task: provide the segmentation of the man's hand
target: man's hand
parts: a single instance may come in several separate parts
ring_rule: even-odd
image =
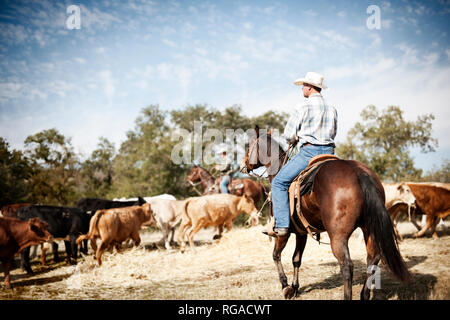
[[[299,139],[298,136],[296,136],[288,140],[288,144],[294,146],[298,143]]]

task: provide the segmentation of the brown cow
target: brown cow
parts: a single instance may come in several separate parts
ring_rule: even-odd
[[[19,208],[29,206],[33,204],[31,203],[18,203],[16,204],[12,204],[3,206],[1,209],[1,215],[4,217],[11,217],[16,218],[17,216],[17,210],[18,212]]]
[[[232,223],[239,213],[244,212],[248,214],[253,222],[253,226],[258,220],[258,212],[251,197],[245,194],[242,196],[237,196],[229,194],[214,194],[200,197],[194,197],[185,200],[185,209],[182,216],[182,221],[179,228],[178,241],[180,245],[181,252],[184,252],[185,246],[184,238],[186,233],[188,238],[190,247],[193,248],[193,237],[200,229],[216,225],[219,229],[219,236],[221,235],[224,225],[228,231],[232,228]],[[191,229],[187,232],[190,227]]]
[[[91,220],[88,234],[79,237],[76,242],[79,244],[85,239],[89,239],[96,256],[99,267],[102,263],[101,257],[104,251],[111,246],[116,246],[131,238],[136,246],[140,244],[140,240],[139,231],[142,225],[155,225],[156,223],[150,204],[146,203],[141,206],[136,206],[98,210]],[[97,249],[96,242],[97,237],[102,241]]]
[[[426,224],[416,235],[416,237],[420,237],[424,235],[427,230],[430,229],[433,237],[437,237],[436,226],[439,220],[444,218],[450,214],[450,184],[446,183],[419,183],[407,182],[407,183],[416,199],[416,202],[419,212],[422,211],[426,216]]]
[[[32,245],[38,244],[51,239],[51,235],[48,231],[48,224],[38,218],[33,218],[27,221],[23,221],[15,218],[4,218],[0,217],[0,257],[4,270],[6,288],[11,288],[9,271],[10,271],[14,256],[24,249]]]

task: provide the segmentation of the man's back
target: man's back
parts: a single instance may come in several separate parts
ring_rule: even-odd
[[[328,105],[320,94],[316,93],[310,96],[300,107],[296,108],[286,124],[285,130],[283,135],[288,139],[292,139],[294,136],[298,136],[299,140],[298,146],[301,146],[306,143],[317,145],[334,145],[334,139],[336,135],[337,127],[337,110],[332,106]]]

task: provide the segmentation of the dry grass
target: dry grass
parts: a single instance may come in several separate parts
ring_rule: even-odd
[[[225,234],[220,241],[212,241],[212,229],[204,230],[198,235],[195,249],[182,254],[177,250],[172,251],[156,248],[155,244],[161,235],[155,232],[142,232],[143,245],[139,248],[128,249],[120,253],[105,253],[102,267],[97,267],[92,255],[86,257],[75,267],[67,266],[62,263],[48,267],[33,266],[38,273],[30,278],[19,269],[13,271],[12,282],[15,287],[14,291],[0,289],[0,299],[224,299],[282,299],[281,288],[272,258],[273,242],[269,242],[267,237],[261,234],[261,227],[254,227],[249,229],[237,228]],[[403,286],[386,272],[382,271],[382,289],[375,291],[374,299],[450,299],[449,253],[450,235],[449,231],[438,231],[442,238],[436,240],[429,238],[415,239],[408,235],[414,231],[412,226],[403,222],[399,226],[400,232],[408,236],[400,245],[401,251],[414,277],[414,283],[407,287]],[[330,246],[308,239],[300,272],[300,288],[302,293],[298,299],[341,299],[343,295],[342,281],[336,260],[331,252]],[[350,240],[350,252],[354,263],[353,298],[358,298],[363,285],[365,269],[365,247],[363,241],[358,238],[359,230]],[[293,235],[283,253],[282,261],[290,281],[293,273],[291,258],[295,244]],[[328,242],[325,234],[323,241]]]

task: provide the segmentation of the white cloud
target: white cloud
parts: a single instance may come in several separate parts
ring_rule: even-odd
[[[371,32],[369,35],[369,37],[373,39],[373,40],[370,46],[373,47],[379,47],[381,45],[382,41],[382,39],[378,32]]]
[[[395,47],[403,51],[403,62],[409,64],[413,64],[411,65],[418,63],[419,61],[418,56],[417,58],[418,50],[414,47],[409,45],[404,42],[402,42]]]
[[[95,53],[99,54],[102,55],[100,54],[104,54],[106,53],[106,49],[103,47],[98,47],[95,49]]]
[[[175,42],[165,38],[161,40],[163,41],[162,42],[167,45],[173,48],[176,48],[177,46]]]
[[[243,25],[244,29],[248,30],[252,30],[253,28],[253,24],[250,22],[244,22]]]
[[[22,83],[12,82],[0,82],[0,101],[6,101],[6,100],[19,98],[21,95],[21,91],[24,86]]]
[[[45,92],[55,94],[62,98],[66,97],[68,93],[72,90],[73,90],[74,86],[72,83],[62,80],[56,80],[45,83],[45,88],[44,86]]]
[[[115,93],[114,79],[113,78],[111,70],[101,70],[98,74],[98,76],[103,86],[103,90],[109,102],[111,103]]]
[[[303,12],[307,15],[312,17],[316,17],[317,16],[317,12],[313,11],[315,10],[309,9],[304,11]]]
[[[381,27],[384,29],[390,29],[391,25],[392,25],[392,21],[391,19],[387,19],[381,18]]]
[[[80,64],[86,64],[86,60],[82,58],[78,57],[74,58],[74,60]]]
[[[89,6],[89,8],[83,5],[80,5],[80,11],[81,29],[90,31],[94,31],[96,29],[105,30],[110,29],[112,25],[122,23],[122,20],[118,17],[113,14],[115,13],[110,13],[99,9],[95,7]]]
[[[37,97],[41,99],[46,99],[48,96],[48,94],[36,88],[32,89],[31,88],[30,95],[30,96],[33,100],[36,96]]]
[[[329,29],[331,30],[322,30],[318,32],[321,36],[324,39],[320,39],[322,45],[325,46],[337,48],[353,47],[357,46],[356,45],[352,39],[334,30]]]
[[[156,68],[159,73],[159,75],[163,80],[169,79],[170,76],[173,72],[173,65],[166,63],[160,63]]]

